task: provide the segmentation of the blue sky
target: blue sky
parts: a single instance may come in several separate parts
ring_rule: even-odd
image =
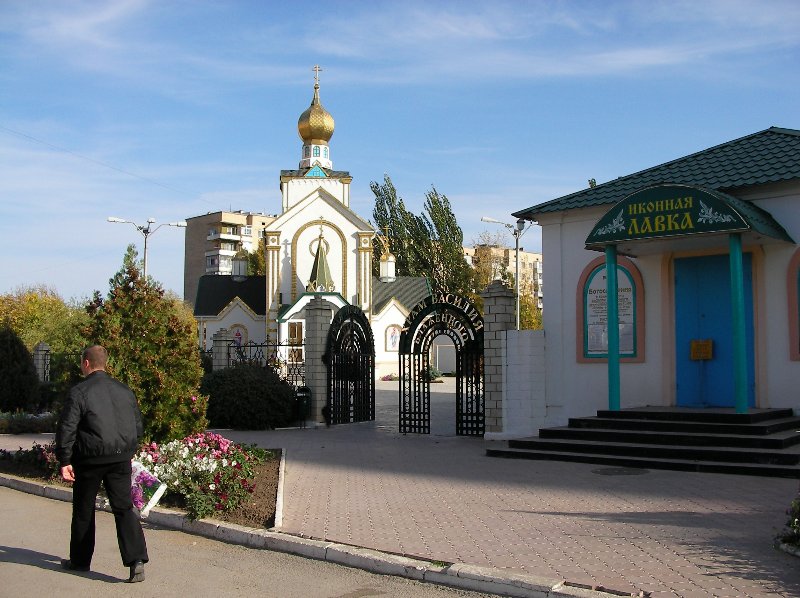
[[[106,216],[163,223],[222,209],[279,212],[279,171],[298,167],[301,146],[296,120],[311,102],[314,64],[321,65],[321,100],[337,123],[330,150],[335,169],[352,173],[352,209],[370,219],[374,200],[368,184],[389,174],[409,207],[418,213],[431,184],[449,197],[468,243],[493,226],[480,222],[481,215],[512,222],[511,212],[584,188],[591,177],[601,183],[774,125],[800,129],[800,2],[716,0],[618,2],[324,1],[293,2],[192,0],[49,1],[3,0],[0,4],[0,222],[5,258],[0,263],[0,293],[35,283],[55,287],[65,299],[87,297],[96,289],[105,293],[129,242],[142,249],[142,238],[132,226],[107,223]],[[149,238],[148,270],[169,289],[182,293],[183,229],[164,227]],[[538,231],[534,228],[521,239],[527,250],[540,250]]]

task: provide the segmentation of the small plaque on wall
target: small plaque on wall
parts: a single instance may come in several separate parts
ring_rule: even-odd
[[[709,360],[713,359],[713,339],[694,339],[690,341],[690,360]]]

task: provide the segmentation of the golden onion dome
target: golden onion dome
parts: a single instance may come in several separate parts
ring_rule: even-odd
[[[301,114],[298,121],[298,132],[305,145],[314,144],[327,144],[334,132],[334,120],[331,114],[326,111],[321,104],[319,98],[319,84],[315,82],[313,98],[310,107]]]

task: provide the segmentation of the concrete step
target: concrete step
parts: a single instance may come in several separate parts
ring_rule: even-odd
[[[800,466],[728,462],[642,457],[590,454],[581,452],[524,450],[509,448],[487,449],[487,455],[492,457],[537,460],[548,460],[590,463],[622,467],[702,472],[800,479]]]
[[[585,453],[642,458],[669,459],[680,459],[690,461],[710,461],[770,464],[796,466],[800,465],[800,450],[775,450],[718,446],[714,447],[690,445],[676,446],[663,442],[659,444],[649,444],[585,440],[532,438],[508,441],[508,446],[513,449],[534,450],[540,452],[548,451],[562,453]]]
[[[676,432],[684,432],[698,434],[708,434],[767,435],[778,432],[793,430],[800,432],[800,417],[791,417],[775,418],[753,423],[710,422],[693,420],[616,418],[594,417],[570,418],[568,427],[575,428],[606,429]]]
[[[747,413],[735,413],[733,409],[725,408],[699,408],[695,409],[687,408],[677,408],[669,409],[654,407],[644,407],[642,408],[623,409],[617,411],[603,410],[597,411],[597,416],[602,418],[656,420],[667,421],[685,421],[731,423],[743,423],[752,424],[777,419],[794,417],[793,410],[789,408],[771,409],[749,409]]]
[[[800,420],[796,429],[757,435],[728,433],[713,427],[707,432],[693,431],[689,432],[665,430],[602,428],[585,428],[571,426],[541,429],[539,435],[539,439],[562,439],[607,442],[650,444],[664,444],[680,446],[725,447],[754,448],[779,450],[800,444]],[[710,424],[710,426],[717,426],[720,424]],[[629,420],[633,422],[640,420]]]

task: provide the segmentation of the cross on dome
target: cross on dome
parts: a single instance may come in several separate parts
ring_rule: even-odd
[[[317,64],[312,69],[314,73],[314,89],[311,104],[300,116],[298,120],[298,132],[303,142],[302,156],[299,165],[300,169],[309,169],[317,165],[326,169],[332,169],[333,165],[330,156],[329,142],[334,130],[334,120],[331,114],[327,112],[321,103],[319,96],[319,74],[323,69]]]

